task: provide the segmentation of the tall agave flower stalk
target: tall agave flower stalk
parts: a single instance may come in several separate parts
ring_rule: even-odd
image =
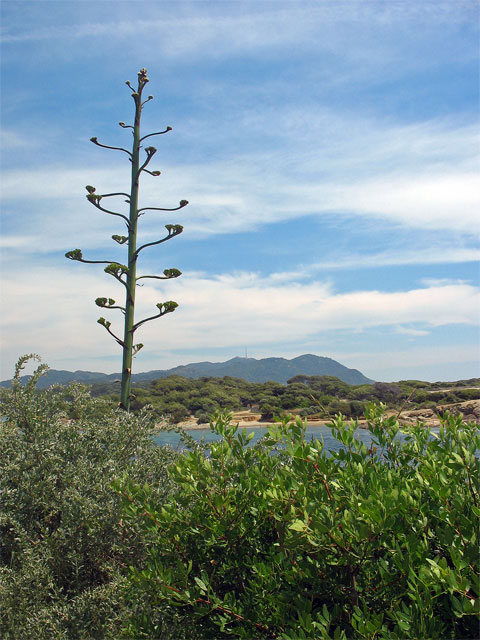
[[[176,211],[186,206],[189,202],[181,199],[179,206],[171,208],[151,207],[138,208],[140,175],[146,173],[155,177],[160,175],[160,171],[152,171],[147,168],[157,150],[152,145],[142,148],[146,155],[142,163],[140,156],[143,142],[148,138],[165,134],[172,130],[169,125],[165,130],[141,136],[140,126],[142,111],[145,104],[154,98],[150,95],[143,100],[142,95],[145,85],[149,82],[146,69],[142,68],[138,74],[138,88],[134,88],[129,81],[126,82],[135,104],[135,116],[133,125],[128,125],[123,122],[118,123],[121,128],[132,130],[133,140],[131,151],[124,148],[101,144],[95,136],[90,139],[96,146],[120,151],[127,154],[131,163],[131,184],[129,193],[120,192],[103,194],[97,194],[96,188],[90,185],[86,186],[88,201],[102,212],[119,217],[124,220],[129,235],[113,235],[112,239],[120,245],[126,244],[128,248],[128,260],[126,265],[107,260],[86,260],[79,248],[64,254],[67,258],[76,261],[95,264],[106,264],[104,271],[125,286],[125,306],[117,305],[114,299],[101,297],[94,300],[97,306],[107,309],[118,309],[124,314],[124,330],[123,339],[117,336],[111,329],[111,323],[101,316],[98,321],[123,349],[123,356],[120,406],[128,411],[130,406],[132,362],[134,356],[144,345],[140,343],[134,344],[134,335],[137,329],[145,323],[174,311],[178,305],[173,301],[157,303],[158,312],[135,323],[135,297],[138,281],[142,279],[153,279],[160,280],[176,278],[182,274],[177,268],[165,269],[162,275],[145,275],[137,276],[137,262],[140,252],[149,247],[163,243],[178,235],[183,231],[183,226],[176,224],[165,224],[167,233],[164,237],[137,247],[137,231],[138,219],[148,211]],[[125,197],[129,207],[129,216],[104,207],[104,198]]]

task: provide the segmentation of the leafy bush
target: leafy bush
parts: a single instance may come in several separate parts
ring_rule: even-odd
[[[263,420],[271,420],[275,417],[283,413],[281,408],[279,406],[268,404],[270,403],[265,403],[260,406],[261,418]]]
[[[138,417],[113,409],[106,401],[92,399],[85,387],[79,385],[39,392],[35,391],[35,384],[46,367],[41,365],[31,380],[22,388],[18,378],[28,355],[19,361],[11,389],[2,391],[0,432],[0,636],[4,639],[32,639],[118,638],[130,614],[124,595],[124,569],[129,564],[142,562],[146,547],[150,541],[148,532],[122,520],[120,498],[109,486],[114,478],[126,472],[139,483],[150,482],[159,505],[165,499],[171,484],[165,471],[166,464],[175,460],[174,452],[154,445],[152,438],[152,421],[145,412]]]
[[[477,638],[479,604],[478,545],[478,520],[480,509],[478,452],[480,440],[477,424],[464,424],[459,417],[447,416],[437,436],[422,426],[401,426],[395,418],[386,418],[381,407],[366,412],[373,443],[369,448],[356,437],[354,421],[348,425],[340,415],[331,424],[331,432],[344,447],[338,452],[326,451],[321,441],[307,441],[301,418],[273,426],[258,445],[248,446],[249,437],[230,423],[230,416],[217,416],[210,428],[223,438],[211,444],[208,456],[199,449],[184,454],[167,469],[178,490],[161,505],[152,486],[142,486],[127,477],[115,485],[124,500],[125,517],[156,538],[145,562],[137,562],[130,572],[130,601],[146,603],[128,627],[132,638],[168,637],[169,619],[156,614],[168,605],[191,638],[276,638],[295,640],[309,638],[422,639]]]
[[[366,406],[363,402],[356,400],[350,402],[350,416],[353,417],[357,418],[363,415],[365,411]]]
[[[455,391],[455,395],[462,401],[472,400],[480,398],[480,390],[478,389],[458,389]]]

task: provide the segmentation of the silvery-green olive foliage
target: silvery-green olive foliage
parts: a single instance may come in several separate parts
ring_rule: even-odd
[[[160,502],[164,501],[172,485],[164,468],[177,457],[173,450],[155,445],[152,436],[155,424],[147,411],[137,415],[120,410],[104,399],[91,399],[88,388],[79,384],[39,391],[34,388],[38,378],[48,368],[42,363],[26,385],[20,383],[20,372],[27,361],[39,357],[32,354],[19,360],[11,389],[0,389],[0,637],[4,640],[60,640],[121,638],[123,628],[135,612],[127,602],[124,575],[129,564],[142,562],[151,537],[122,518],[119,496],[109,488],[112,479],[127,473],[139,483],[151,483]]]
[[[145,323],[163,316],[174,311],[179,305],[173,301],[157,303],[157,313],[135,323],[135,299],[138,282],[143,279],[151,279],[162,280],[180,277],[181,272],[176,268],[165,269],[162,275],[136,275],[137,262],[140,252],[147,248],[161,244],[182,233],[183,227],[178,224],[165,224],[167,234],[160,239],[137,246],[137,233],[138,219],[148,211],[176,211],[186,206],[189,201],[181,200],[178,206],[173,208],[151,207],[139,207],[139,186],[142,172],[154,177],[160,176],[160,171],[147,168],[157,150],[154,146],[143,147],[142,143],[149,138],[165,134],[173,129],[169,126],[164,130],[147,134],[142,136],[140,128],[142,111],[145,104],[153,99],[152,94],[143,100],[143,90],[149,81],[146,69],[142,68],[138,74],[138,85],[135,89],[129,81],[126,82],[135,104],[134,125],[129,125],[119,121],[119,127],[132,130],[133,139],[131,151],[122,147],[111,146],[100,143],[97,137],[92,137],[90,141],[100,148],[116,150],[127,154],[131,165],[131,178],[130,193],[120,192],[99,194],[94,186],[86,185],[88,201],[100,211],[124,220],[128,235],[112,234],[112,239],[119,245],[127,244],[128,255],[125,265],[109,260],[89,260],[84,258],[81,249],[75,249],[64,254],[68,259],[91,264],[106,264],[104,271],[123,285],[125,289],[125,306],[117,304],[113,298],[99,297],[94,301],[99,308],[120,310],[124,317],[124,330],[123,337],[117,336],[111,328],[111,322],[102,317],[97,320],[123,349],[123,355],[120,406],[128,411],[130,407],[132,365],[133,356],[143,347],[142,343],[134,344],[134,335],[137,329]],[[130,207],[128,216],[105,206],[105,199],[122,196]],[[146,156],[143,161],[140,159],[142,146]]]

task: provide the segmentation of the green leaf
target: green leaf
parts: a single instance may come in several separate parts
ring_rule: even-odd
[[[307,527],[306,523],[302,521],[297,519],[290,526],[289,524],[289,529],[296,531],[304,531]]]
[[[207,591],[207,588],[204,582],[199,578],[195,576],[194,579],[197,584],[203,593]]]

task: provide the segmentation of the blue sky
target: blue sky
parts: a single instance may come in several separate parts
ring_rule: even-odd
[[[190,205],[174,214],[151,213],[140,218],[141,239],[156,240],[167,222],[183,224],[185,233],[165,244],[142,252],[138,271],[153,274],[173,266],[184,272],[180,279],[145,285],[137,295],[137,319],[153,314],[156,302],[173,299],[180,305],[176,312],[138,329],[137,338],[146,345],[136,358],[134,372],[166,368],[199,360],[222,361],[238,355],[294,357],[306,353],[328,356],[377,380],[449,380],[479,376],[479,188],[478,3],[474,1],[303,1],[247,2],[15,1],[3,0],[1,57],[2,117],[2,346],[1,379],[8,378],[19,355],[36,351],[54,369],[120,371],[121,350],[95,321],[102,313],[93,302],[99,296],[122,298],[121,287],[98,266],[73,263],[63,258],[66,251],[80,247],[87,258],[126,261],[110,235],[124,231],[115,218],[100,213],[85,200],[85,184],[95,184],[99,193],[129,190],[129,167],[124,154],[97,148],[88,139],[120,146],[130,145],[130,134],[117,125],[132,118],[133,102],[124,83],[146,66],[154,99],[144,107],[143,134],[172,125],[173,131],[154,142],[158,151],[152,166],[163,174],[142,179],[142,205],[172,207],[184,198]],[[112,310],[108,318],[121,334],[121,317]]]

